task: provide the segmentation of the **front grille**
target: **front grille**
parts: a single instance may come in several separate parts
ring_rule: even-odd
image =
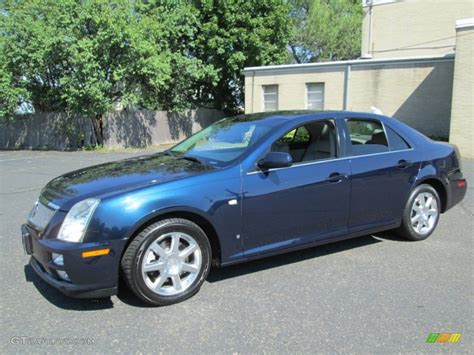
[[[40,230],[44,230],[54,215],[56,210],[50,208],[44,205],[39,201],[35,203],[35,204],[29,215],[28,220],[29,223]]]

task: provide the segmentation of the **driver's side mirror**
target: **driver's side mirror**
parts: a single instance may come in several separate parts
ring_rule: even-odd
[[[290,167],[293,163],[291,155],[287,153],[283,152],[269,152],[266,156],[257,163],[257,166],[263,171],[271,169],[280,168]]]

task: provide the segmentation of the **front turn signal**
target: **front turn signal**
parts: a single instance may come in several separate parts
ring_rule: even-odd
[[[103,248],[105,249],[100,249],[88,251],[82,252],[82,258],[96,257],[97,256],[105,255],[109,254],[110,250],[110,248]]]

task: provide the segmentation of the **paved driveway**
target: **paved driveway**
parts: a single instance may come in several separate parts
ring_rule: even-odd
[[[47,351],[136,352],[244,353],[267,352],[394,352],[435,351],[468,352],[473,346],[473,223],[474,199],[472,186],[464,202],[443,215],[437,230],[428,240],[421,242],[406,242],[390,234],[369,236],[213,271],[197,295],[184,303],[162,308],[151,308],[139,303],[124,289],[119,296],[100,300],[77,300],[67,298],[38,279],[29,267],[21,246],[19,229],[44,184],[57,175],[80,167],[131,156],[127,153],[0,152],[0,179],[1,305],[0,352],[43,352]],[[426,344],[425,339],[430,332],[454,332],[463,334],[459,344]],[[474,186],[474,161],[466,161],[463,168],[470,182]],[[64,344],[57,344],[59,337]],[[29,344],[37,338],[37,344]]]

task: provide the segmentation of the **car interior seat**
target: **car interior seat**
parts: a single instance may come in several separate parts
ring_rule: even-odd
[[[319,136],[315,138],[313,142],[309,145],[306,151],[302,160],[307,161],[326,159],[336,156],[336,152],[335,141],[334,133],[328,124],[325,124]]]
[[[381,145],[388,146],[387,140],[384,132],[382,131],[372,134],[372,135],[370,140],[365,143],[368,144],[377,144]]]

